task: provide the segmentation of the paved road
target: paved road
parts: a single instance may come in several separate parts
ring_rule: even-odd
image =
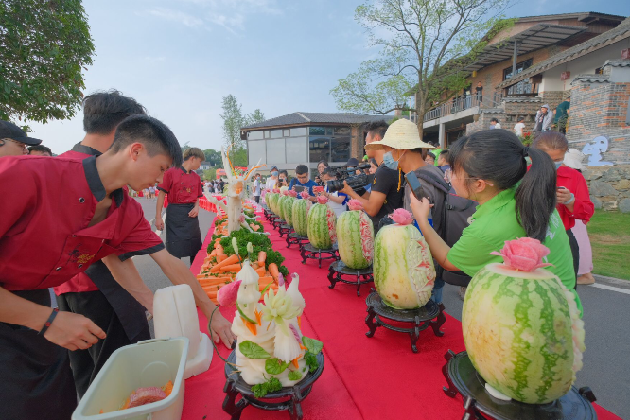
[[[581,286],[578,289],[585,311],[584,319],[586,328],[586,352],[584,356],[584,369],[578,373],[575,385],[579,388],[587,385],[592,389],[601,405],[624,419],[630,420],[630,313],[630,284],[597,281],[599,287]],[[168,286],[169,281],[149,256],[136,256],[134,261],[142,277],[152,290]],[[444,291],[443,297],[448,313],[461,321],[463,303],[458,296],[457,288],[447,285]],[[137,199],[142,205],[147,219],[154,219],[156,200]],[[200,221],[202,236],[207,232],[215,215],[202,210],[200,214]]]

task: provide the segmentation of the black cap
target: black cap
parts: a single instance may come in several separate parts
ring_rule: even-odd
[[[359,163],[358,159],[354,158],[350,158],[346,164],[347,167],[354,167],[359,165]]]
[[[17,141],[21,142],[30,146],[38,145],[42,143],[42,140],[37,139],[26,136],[26,133],[20,128],[14,124],[6,121],[0,120],[0,139],[8,138]]]

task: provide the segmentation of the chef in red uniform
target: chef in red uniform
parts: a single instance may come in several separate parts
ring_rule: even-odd
[[[199,199],[202,195],[202,184],[199,175],[195,172],[200,166],[205,157],[203,151],[197,148],[189,148],[184,153],[184,161],[182,166],[170,168],[165,174],[162,183],[157,186],[159,191],[156,210],[156,228],[161,231],[164,227],[164,223],[161,217],[161,210],[165,196],[168,195],[168,206],[166,210],[166,248],[168,252],[178,258],[189,256],[191,263],[195,256],[201,248],[202,242],[198,216],[199,210]]]
[[[91,156],[83,160],[62,158],[34,157],[7,157],[0,160],[0,194],[3,198],[0,226],[0,373],[0,418],[10,420],[69,419],[78,402],[65,350],[86,349],[107,336],[99,326],[82,315],[50,308],[47,288],[59,286],[102,258],[117,280],[128,290],[142,290],[141,281],[130,259],[123,262],[117,256],[146,249],[148,231],[138,227],[147,222],[143,213],[130,203],[132,199],[121,188],[127,184],[137,191],[161,180],[168,167],[181,164],[181,150],[176,138],[168,128],[156,119],[143,115],[133,115],[119,125],[112,148],[98,157]],[[199,307],[208,317],[215,308],[196,281],[179,277],[178,282],[190,284]],[[154,257],[169,276],[176,277],[183,264],[163,250]],[[225,334],[231,325],[220,316],[213,329]]]
[[[151,338],[145,308],[126,290],[116,282],[110,271],[102,261],[96,261],[85,271],[76,275],[69,281],[55,288],[59,308],[64,311],[69,311],[83,315],[97,324],[107,335],[106,339],[100,340],[88,349],[69,352],[69,359],[79,399],[83,396],[103,365],[115,350],[123,346]],[[128,116],[138,114],[145,114],[145,108],[132,98],[124,96],[117,91],[113,90],[106,92],[98,92],[85,97],[82,102],[84,115],[83,124],[86,135],[82,141],[60,156],[68,158],[83,159],[87,157],[100,155],[112,146],[116,127]],[[164,243],[155,235],[150,234],[150,224],[142,222],[137,228],[146,230],[146,248],[127,255],[123,258],[140,254],[151,254],[164,249]],[[135,211],[142,212],[141,206],[134,200],[130,200],[128,205],[135,206]],[[147,288],[144,293],[152,294]],[[126,185],[123,190],[127,191]]]

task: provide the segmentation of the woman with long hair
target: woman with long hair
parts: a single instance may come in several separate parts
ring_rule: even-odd
[[[428,243],[432,256],[445,269],[451,271],[463,271],[471,277],[489,263],[502,262],[502,257],[490,253],[502,250],[505,241],[527,236],[539,240],[551,250],[545,261],[553,265],[547,268],[561,279],[563,284],[574,293],[578,307],[582,312],[582,306],[575,290],[576,281],[568,237],[556,208],[556,172],[550,156],[541,150],[524,147],[513,132],[505,130],[487,130],[478,132],[462,138],[450,147],[448,158],[452,173],[452,185],[459,196],[477,201],[479,205],[471,223],[463,232],[462,237],[450,248],[432,228],[428,220],[432,206],[426,198],[419,202],[412,196],[411,207],[420,229]],[[532,159],[532,166],[528,172],[526,156]]]

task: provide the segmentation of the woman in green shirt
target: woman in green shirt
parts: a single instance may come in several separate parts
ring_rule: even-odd
[[[461,238],[450,248],[428,223],[431,203],[425,198],[421,202],[412,197],[411,208],[419,227],[428,243],[432,255],[443,268],[450,271],[463,271],[472,277],[487,264],[502,262],[502,257],[490,253],[502,250],[505,241],[527,236],[540,240],[551,251],[544,261],[552,264],[548,269],[560,278],[563,284],[575,294],[577,306],[582,312],[582,305],[575,289],[576,281],[568,238],[562,222],[555,208],[556,174],[555,167],[550,157],[543,151],[524,147],[514,133],[504,130],[488,130],[475,133],[456,142],[449,150],[448,160],[452,171],[452,185],[459,196],[477,201],[479,205],[470,225],[464,230]],[[527,172],[526,156],[531,156],[532,166]]]

